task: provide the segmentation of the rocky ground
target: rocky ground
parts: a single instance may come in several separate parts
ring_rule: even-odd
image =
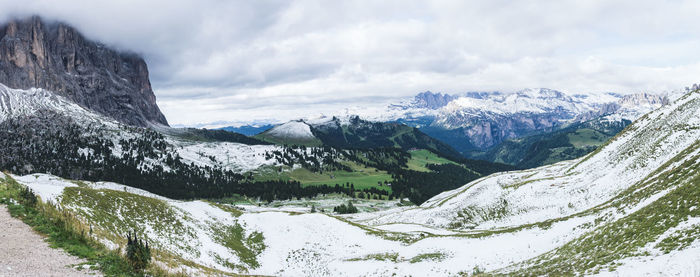
[[[10,216],[6,206],[0,204],[0,277],[9,276],[92,276],[99,275],[98,273],[85,269],[79,271],[72,266],[83,263],[86,261],[70,255],[59,249],[50,248],[47,242],[27,225],[20,220]]]

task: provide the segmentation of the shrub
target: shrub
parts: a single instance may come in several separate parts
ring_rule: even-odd
[[[133,240],[130,232],[127,236],[128,240],[127,242],[126,253],[127,259],[135,271],[140,272],[147,267],[151,259],[151,255],[149,245],[148,247],[148,242],[143,239],[139,240],[136,235],[136,232],[134,232]]]
[[[20,203],[26,206],[31,207],[35,207],[38,201],[37,197],[31,189],[27,187],[22,187],[20,190]]]

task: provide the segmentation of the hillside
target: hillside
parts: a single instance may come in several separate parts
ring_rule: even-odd
[[[75,104],[63,97],[43,89],[21,90],[11,89],[0,85],[1,106],[0,113],[0,168],[17,174],[50,173],[64,178],[118,182],[176,199],[250,197],[268,201],[317,196],[333,193],[354,197],[389,200],[407,195],[416,205],[436,194],[493,172],[507,170],[511,167],[474,161],[463,161],[457,166],[437,164],[416,166],[407,150],[395,147],[370,146],[341,148],[328,146],[318,147],[276,145],[254,138],[221,130],[159,127],[151,129],[128,126]],[[297,121],[293,127],[302,125],[305,137],[313,136],[310,126]],[[430,182],[418,181],[416,174],[428,178]],[[294,128],[286,128],[284,134],[294,134]],[[410,146],[422,146],[412,142]]]
[[[311,146],[323,145],[337,148],[348,149],[400,148],[405,150],[418,149],[426,149],[450,159],[457,160],[462,158],[458,152],[448,145],[427,135],[415,128],[400,123],[386,122],[376,122],[364,120],[357,116],[348,116],[344,117],[325,117],[295,121],[276,126],[254,137],[262,140],[279,144],[293,144]]]
[[[506,140],[485,152],[473,152],[468,155],[474,158],[513,165],[519,168],[531,168],[554,163],[561,161],[575,159],[591,152],[624,129],[631,122],[626,120],[618,121],[608,119],[603,116],[593,120],[572,124],[551,132],[527,136],[515,139]]]
[[[257,138],[267,142],[278,144],[314,146],[320,146],[322,143],[313,133],[310,126],[306,123],[302,121],[291,121],[286,123],[273,127],[255,136]]]
[[[562,129],[570,130],[579,124],[584,124],[588,121],[607,121],[611,124],[625,125],[646,113],[662,106],[683,93],[673,92],[666,94],[638,93],[625,95],[609,92],[604,93],[592,92],[574,94],[545,88],[519,90],[512,92],[471,92],[451,94],[424,92],[395,104],[389,104],[386,109],[377,111],[352,110],[365,119],[382,122],[396,122],[417,128],[422,132],[450,146],[466,158],[487,160],[493,162],[502,162],[527,168],[583,156],[610,137],[609,130],[602,132],[592,131],[601,138],[586,143],[587,147],[576,146],[581,142],[581,138],[572,138],[576,141],[573,146],[564,145],[568,139],[557,139],[556,143],[549,136],[561,136]],[[529,149],[534,145],[542,146]]]
[[[199,201],[187,202],[172,200],[113,183],[74,182],[46,175],[6,176],[2,186],[13,187],[14,181],[33,188],[43,201],[51,201],[96,227],[94,235],[112,248],[123,244],[125,230],[135,229],[149,237],[158,251],[157,259],[177,271],[205,274],[219,271],[266,275],[312,275],[316,276],[355,275],[373,276],[402,275],[439,276],[484,273],[492,275],[611,275],[636,276],[663,273],[686,276],[697,276],[700,263],[700,221],[700,139],[700,92],[695,91],[666,106],[639,119],[596,151],[582,158],[528,170],[498,173],[478,179],[457,189],[441,193],[419,206],[395,207],[387,206],[353,215],[337,215],[327,211],[310,213],[310,205],[317,202],[282,201],[264,205],[238,203],[234,206]],[[416,153],[416,158],[431,159],[422,153]]]

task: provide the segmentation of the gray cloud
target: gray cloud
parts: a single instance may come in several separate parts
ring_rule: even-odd
[[[224,1],[220,0],[152,1],[56,1],[46,0],[14,1],[0,0],[0,19],[37,14],[49,19],[65,21],[77,27],[87,36],[118,48],[143,54],[149,64],[153,84],[159,103],[171,123],[191,124],[224,120],[235,121],[276,118],[288,119],[312,113],[337,111],[348,105],[372,106],[427,90],[450,92],[477,90],[507,90],[528,87],[548,87],[576,92],[601,91],[635,92],[644,90],[661,91],[680,88],[694,82],[700,74],[700,20],[695,13],[700,7],[698,1],[409,1]]]

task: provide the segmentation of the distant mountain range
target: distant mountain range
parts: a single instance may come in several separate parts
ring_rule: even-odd
[[[540,89],[526,89],[512,93],[492,92],[473,92],[458,96],[445,95],[428,92],[420,94],[410,101],[388,107],[387,114],[391,117],[379,120],[395,120],[421,129],[429,134],[445,141],[467,156],[472,151],[484,151],[508,139],[514,139],[538,132],[547,132],[555,130],[564,125],[593,119],[602,116],[616,115],[618,119],[632,120],[668,102],[667,97],[660,95],[644,94],[622,95],[613,93],[583,94],[570,95],[556,90],[542,88]]]
[[[232,126],[224,127],[219,129],[231,132],[239,133],[248,136],[252,136],[258,134],[274,127],[276,125],[270,124],[265,124],[261,125],[245,125],[236,127]]]
[[[635,119],[646,113],[669,103],[669,96],[644,93],[623,95],[615,93],[570,94],[551,89],[542,88],[538,89],[526,89],[510,93],[498,92],[470,92],[457,95],[423,92],[400,103],[388,105],[384,111],[292,121],[270,129],[258,135],[259,138],[280,142],[308,144],[321,143],[321,139],[311,130],[318,130],[332,118],[346,118],[344,126],[352,126],[347,118],[359,117],[364,122],[400,123],[412,127],[448,145],[464,157],[505,163],[525,167],[532,167],[578,157],[591,151],[621,130]],[[596,139],[568,144],[560,136],[573,137],[590,131],[596,133]],[[530,147],[536,145],[527,155],[524,150],[510,151],[520,147]],[[558,143],[545,143],[554,137],[560,138]],[[244,126],[239,128],[227,127],[229,131],[254,127]],[[495,154],[504,151],[508,153],[508,158]],[[570,147],[567,151],[560,147]]]
[[[280,144],[316,146],[323,145],[341,148],[356,149],[389,148],[397,147],[405,150],[418,149],[426,149],[442,156],[455,160],[462,159],[461,155],[452,147],[420,131],[419,129],[395,122],[376,122],[364,120],[357,116],[346,116],[342,117],[321,117],[310,119],[292,121],[276,126],[257,135],[254,137],[267,142],[272,142]]]
[[[36,18],[14,22],[0,29],[0,128],[0,203],[45,234],[60,233],[55,244],[69,251],[79,248],[106,275],[135,274],[121,257],[132,232],[148,240],[154,256],[144,275],[157,275],[169,272],[190,276],[228,275],[295,276],[562,276],[605,275],[638,276],[666,274],[696,276],[700,254],[700,89],[696,85],[679,98],[647,94],[621,95],[611,93],[572,95],[548,89],[528,89],[512,93],[476,92],[457,95],[426,93],[373,114],[327,116],[289,121],[251,136],[220,130],[168,127],[153,100],[143,62],[91,43],[72,49],[80,40],[62,24],[46,25]],[[528,167],[555,163],[522,171],[509,165],[465,159],[462,155]],[[350,207],[360,212],[344,214]]]

